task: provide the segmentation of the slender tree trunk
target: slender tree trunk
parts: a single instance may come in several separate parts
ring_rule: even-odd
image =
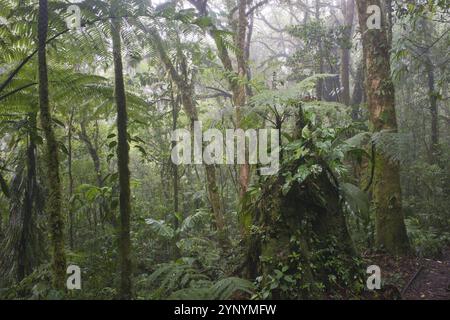
[[[66,259],[64,249],[64,220],[62,215],[61,196],[61,185],[59,171],[58,146],[53,129],[52,120],[49,103],[48,88],[47,62],[46,55],[46,44],[48,28],[48,5],[47,0],[39,0],[38,33],[38,62],[40,119],[46,142],[46,160],[48,183],[48,189],[47,210],[50,222],[50,230],[53,261],[52,265],[53,269],[53,284],[56,289],[64,290],[66,271]]]
[[[73,206],[71,200],[72,200],[74,183],[73,181],[72,162],[72,158],[73,150],[72,146],[73,130],[73,123],[74,111],[72,106],[69,120],[68,137],[68,167],[69,189],[69,237],[70,249],[73,250],[74,248],[74,238],[73,229],[74,219],[73,214],[74,214],[73,210]]]
[[[236,48],[237,72],[234,70],[232,61],[228,50],[220,39],[216,37],[214,31],[218,31],[216,27],[210,29],[209,32],[215,43],[219,57],[225,70],[228,72],[236,74],[241,80],[248,80],[247,75],[248,75],[247,62],[246,56],[249,56],[249,48],[246,47],[247,32],[248,22],[246,13],[247,1],[243,0],[238,0],[237,5],[238,20],[231,18],[231,23],[236,35],[234,39],[234,43]],[[233,95],[233,102],[236,112],[236,128],[241,128],[241,108],[245,106],[246,100],[246,83],[238,83],[233,79],[229,78],[229,85]],[[250,178],[250,166],[247,162],[239,166],[239,173],[240,197],[247,191]],[[188,0],[194,6],[195,6],[201,16],[208,16],[207,6],[206,8],[207,1]],[[250,33],[249,38],[252,37]]]
[[[118,145],[117,149],[120,193],[120,224],[119,249],[121,278],[120,283],[120,299],[132,299],[132,271],[131,250],[130,227],[131,206],[130,199],[130,182],[129,159],[129,148],[127,136],[127,114],[126,99],[123,75],[122,54],[121,55],[120,21],[117,19],[112,19],[111,26],[111,31],[113,47],[114,72],[115,78],[115,98],[117,110],[117,127]]]
[[[318,63],[318,73],[323,75],[324,71],[324,64],[322,42],[320,38],[318,41],[319,52]],[[324,83],[323,79],[319,79],[316,86],[316,96],[318,100],[322,100],[323,97],[323,93]],[[316,20],[320,20],[320,1],[316,0],[315,5],[315,18]]]
[[[373,29],[369,31],[366,24],[368,18],[367,9],[368,5],[374,4],[383,9],[383,1],[379,0],[375,1],[357,0],[360,27],[363,37],[363,48],[366,66],[365,83],[371,125],[374,132],[384,132],[380,134],[397,134],[397,125],[395,107],[395,96],[394,87],[390,75],[390,44],[388,40],[388,26],[386,16],[382,15],[382,30]],[[373,199],[375,208],[376,228],[376,244],[383,247],[389,252],[395,254],[404,254],[408,252],[409,244],[405,226],[402,205],[399,164],[389,160],[377,147],[375,153],[375,169],[373,181]]]
[[[89,154],[93,162],[94,168],[94,170],[96,174],[96,182],[98,187],[103,187],[103,184],[101,170],[100,158],[99,156],[96,148],[89,138],[89,137],[86,130],[86,125],[83,120],[80,124],[80,132],[79,136],[80,138],[85,144]]]
[[[248,31],[246,36],[245,51],[245,58],[247,73],[247,80],[251,82],[252,76],[252,74],[250,66],[248,62],[250,58],[250,52],[252,39],[253,35],[254,25],[254,12],[252,12],[248,20],[248,28],[247,26]],[[246,84],[246,94],[249,98],[253,96],[253,90],[250,84]]]
[[[435,86],[434,67],[431,60],[427,58],[426,64],[426,68],[428,80],[428,95],[430,99],[431,126],[431,152],[432,162],[436,163],[438,158],[439,152],[439,138],[438,119],[437,94],[435,90]]]
[[[341,49],[341,75],[340,79],[343,91],[341,97],[342,97],[342,101],[346,106],[350,105],[350,57],[351,39],[353,31],[354,5],[354,0],[342,0],[342,11],[344,15],[344,42]]]
[[[424,51],[424,60],[425,68],[427,75],[428,94],[430,101],[431,129],[431,148],[430,159],[432,164],[436,164],[438,162],[439,154],[439,137],[438,108],[437,99],[438,101],[437,93],[435,87],[435,67],[430,56],[429,48],[428,47],[432,45],[428,39],[430,35],[430,38],[433,34],[433,29],[430,21],[423,17],[421,20],[425,40],[424,47],[426,51]]]
[[[363,65],[365,61],[361,60],[357,67],[356,74],[354,81],[354,83],[351,101],[351,105],[354,106],[363,103],[364,97],[364,69]]]
[[[193,130],[195,121],[198,121],[198,112],[193,98],[194,96],[194,89],[192,84],[192,80],[187,79],[187,70],[183,70],[183,75],[180,75],[175,68],[164,47],[163,42],[157,30],[155,29],[147,30],[152,36],[153,41],[156,47],[161,60],[172,79],[179,89],[181,97],[181,103],[185,112],[190,119],[191,131]],[[214,165],[205,164],[205,172],[207,180],[207,191],[215,219],[216,226],[220,233],[222,233],[224,226],[224,216],[216,181],[215,170]],[[180,57],[182,61],[185,58]],[[187,65],[183,63],[185,67]]]
[[[32,234],[33,230],[33,203],[34,205],[37,190],[35,190],[36,184],[36,158],[35,154],[36,150],[36,146],[34,140],[34,133],[31,131],[36,129],[36,114],[32,112],[29,116],[30,131],[27,152],[27,158],[26,162],[27,174],[26,186],[24,202],[22,213],[22,225],[21,236],[19,244],[18,253],[17,279],[19,282],[32,272],[33,264],[33,259],[37,259],[31,255],[38,253],[33,248],[33,238]]]
[[[238,49],[236,52],[238,76],[241,80],[233,86],[233,99],[236,116],[236,128],[242,128],[242,113],[241,109],[246,105],[246,83],[242,80],[247,79],[246,39],[248,22],[246,14],[247,2],[246,0],[238,0],[238,18],[236,39],[235,41]],[[250,178],[250,167],[246,158],[244,165],[242,163],[239,167],[240,198],[242,198],[247,191]]]
[[[86,128],[84,121],[81,121],[80,126],[79,139],[84,142],[92,161],[94,166],[94,170],[96,174],[96,181],[97,187],[101,188],[104,186],[104,182],[102,176],[101,164],[98,149],[98,144],[96,141],[92,142],[87,133]],[[118,224],[117,219],[113,212],[109,209],[105,199],[100,199],[99,210],[100,215],[102,222],[107,221],[114,227],[117,227]]]
[[[180,213],[179,210],[179,177],[178,166],[173,163],[172,162],[173,182],[173,200],[174,214],[177,215]],[[178,99],[175,99],[173,93],[173,88],[171,84],[171,91],[172,97],[171,95],[172,111],[172,129],[174,132],[177,128],[178,117],[179,111],[179,103]],[[179,223],[177,216],[175,216],[175,229],[178,229]],[[172,149],[176,147],[176,141],[172,141],[171,145]]]

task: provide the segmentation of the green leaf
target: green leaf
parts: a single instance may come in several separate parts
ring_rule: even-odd
[[[147,156],[147,152],[145,150],[142,146],[136,145],[135,148],[136,148],[141,152],[143,156]]]
[[[111,150],[113,148],[117,145],[117,141],[111,141],[108,145],[108,146]]]
[[[168,226],[164,220],[157,220],[150,218],[145,219],[146,224],[147,224],[151,226],[152,231],[156,233],[157,235],[167,239],[171,239],[174,237],[175,233],[173,229],[169,225]]]

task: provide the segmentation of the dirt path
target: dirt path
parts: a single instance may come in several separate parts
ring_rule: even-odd
[[[442,260],[435,260],[423,259],[421,262],[421,267],[419,272],[403,294],[403,299],[410,300],[450,300],[450,247],[444,253]]]
[[[398,256],[394,257],[381,253],[373,253],[365,255],[366,264],[374,264],[380,267],[383,280],[383,284],[384,290],[372,292],[372,295],[367,295],[366,299],[385,299],[390,300],[394,299],[415,300],[450,300],[450,247],[443,251],[441,259],[428,259],[411,256]]]

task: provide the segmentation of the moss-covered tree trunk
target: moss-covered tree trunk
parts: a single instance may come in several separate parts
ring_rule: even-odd
[[[428,93],[430,100],[431,129],[431,155],[432,163],[437,163],[438,158],[439,154],[439,125],[438,114],[437,97],[437,93],[435,89],[435,76],[434,66],[431,60],[427,56],[426,64],[425,68],[427,73]]]
[[[219,36],[215,33],[217,30],[216,26],[213,26],[208,30],[215,43],[217,50],[218,56],[225,70],[231,74],[236,75],[239,80],[237,82],[235,77],[228,77],[229,86],[232,92],[232,99],[235,110],[236,128],[242,128],[242,119],[241,112],[246,103],[246,85],[245,80],[248,80],[248,65],[247,61],[250,49],[248,40],[251,35],[247,35],[248,23],[248,2],[243,0],[238,0],[236,8],[232,2],[227,3],[228,9],[237,11],[237,19],[230,15],[230,23],[235,34],[234,39],[234,44],[237,50],[235,55],[237,63],[237,72],[235,69],[228,50]],[[250,178],[250,167],[246,159],[244,164],[239,165],[239,177],[238,177],[240,200],[248,189]],[[207,2],[199,0],[188,0],[198,11],[200,16],[208,16]]]
[[[325,69],[324,68],[323,49],[323,45],[322,40],[320,37],[318,40],[318,46],[319,50],[317,60],[318,66],[317,64],[317,69],[316,69],[319,74],[323,74]],[[320,78],[317,82],[316,87],[316,96],[318,100],[322,100],[322,99],[324,95],[324,80]],[[320,11],[321,7],[320,5],[320,1],[315,1],[315,19],[319,21],[320,19]]]
[[[27,149],[26,166],[27,174],[25,194],[22,212],[22,230],[18,250],[17,273],[17,279],[19,282],[32,272],[37,260],[38,253],[36,249],[37,244],[33,242],[37,239],[32,233],[37,231],[33,225],[35,221],[35,217],[33,217],[33,212],[37,212],[34,207],[35,206],[38,190],[37,191],[36,170],[36,158],[35,154],[36,150],[35,138],[36,130],[36,113],[29,113],[29,140]]]
[[[174,216],[175,214],[174,221],[174,228],[177,229],[179,228],[179,220],[177,216],[180,212],[179,211],[179,177],[178,166],[172,162],[173,184],[173,202]],[[172,117],[172,129],[174,132],[177,128],[179,112],[179,99],[174,97],[173,88],[172,82],[170,86],[171,95]],[[176,147],[176,141],[172,141],[171,145],[172,149]]]
[[[53,282],[54,287],[63,291],[65,285],[66,267],[66,259],[64,249],[64,220],[62,215],[61,196],[61,184],[59,172],[58,145],[54,134],[49,102],[48,81],[46,51],[46,46],[48,27],[48,5],[47,0],[39,0],[38,33],[38,61],[39,95],[40,119],[46,142],[46,156],[45,160],[47,169],[48,188],[47,209],[49,220],[52,252]]]
[[[350,105],[350,58],[351,38],[353,31],[354,5],[354,0],[341,0],[342,11],[344,16],[344,42],[342,45],[341,51],[340,80],[342,87],[342,102],[346,105]]]
[[[345,268],[353,277],[357,274],[354,263],[355,251],[347,228],[343,206],[343,200],[340,195],[339,184],[328,165],[314,151],[313,141],[308,141],[306,146],[311,153],[289,163],[284,163],[280,170],[280,175],[271,177],[261,185],[261,193],[255,198],[247,198],[244,208],[244,214],[252,217],[253,231],[247,239],[248,247],[246,264],[248,277],[253,279],[258,276],[263,276],[263,286],[267,284],[267,279],[276,274],[278,270],[285,268],[284,273],[292,277],[297,282],[289,284],[289,293],[278,288],[272,290],[272,298],[292,299],[297,298],[321,298],[321,284],[327,289],[334,285],[329,282],[330,276],[336,275],[335,267]],[[295,180],[288,182],[289,173],[293,173],[304,167],[313,162],[321,168],[317,173],[311,174],[302,182]],[[307,124],[300,105],[295,138],[300,139],[300,133]],[[287,183],[291,184],[287,192],[285,187]]]
[[[120,218],[119,253],[121,281],[120,282],[120,299],[132,299],[132,271],[131,250],[130,227],[131,208],[130,197],[130,182],[129,159],[129,149],[127,129],[127,112],[125,88],[124,84],[120,33],[121,25],[119,19],[113,18],[111,24],[111,29],[113,48],[114,71],[115,87],[115,98],[117,110],[117,131],[118,143],[117,150],[120,194],[119,198]],[[118,12],[114,10],[111,12]]]
[[[390,74],[390,59],[389,24],[384,13],[384,2],[380,0],[373,1],[359,0],[357,4],[360,28],[362,33],[362,37],[365,68],[365,87],[370,117],[370,123],[373,131],[384,135],[397,133],[397,125],[395,107],[395,93]],[[375,153],[375,168],[373,182],[373,200],[375,209],[376,229],[376,244],[383,247],[392,254],[404,254],[408,252],[409,244],[405,226],[402,205],[399,164],[391,160],[382,152],[381,147],[377,147]],[[366,22],[370,16],[367,12],[369,5],[377,5],[381,9],[381,29],[368,29]]]
[[[438,97],[438,90],[436,90],[435,71],[435,66],[430,56],[430,51],[429,47],[433,45],[431,42],[433,38],[433,29],[432,22],[422,17],[421,22],[423,33],[425,40],[423,44],[423,50],[425,69],[427,75],[428,95],[430,102],[431,130],[430,134],[431,136],[431,147],[430,160],[431,164],[439,164],[439,154],[440,156],[439,140]]]
[[[182,52],[178,52],[179,57],[182,62],[181,67],[182,71],[178,72],[167,53],[160,35],[156,29],[152,29],[147,31],[150,32],[154,44],[157,50],[161,60],[173,81],[180,92],[180,98],[183,109],[190,120],[191,132],[194,130],[194,122],[198,120],[198,112],[194,98],[194,89],[192,79],[189,79],[187,69],[187,64]],[[215,224],[219,232],[223,235],[224,225],[225,227],[223,207],[218,190],[216,179],[216,170],[214,165],[209,164],[205,164],[205,173],[207,181],[207,188],[208,196],[215,219]]]
[[[248,22],[246,10],[247,8],[247,0],[238,0],[238,17],[235,42],[237,49],[236,53],[237,65],[237,74],[240,79],[237,83],[232,83],[233,95],[233,99],[236,117],[236,128],[242,128],[242,108],[245,107],[246,101],[246,84],[244,80],[247,79],[247,71],[246,48],[246,42]],[[250,179],[250,167],[246,158],[244,163],[239,166],[239,175],[240,195],[241,199],[245,194],[247,192]]]
[[[353,108],[352,111],[352,119],[354,120],[358,120],[359,116],[358,114],[359,110],[358,111],[359,107],[358,105],[362,103],[364,100],[364,76],[363,63],[363,59],[361,59],[358,63],[354,80],[353,90],[351,100],[351,104],[353,107],[357,106],[357,108]]]
[[[74,229],[73,231],[74,223],[74,212],[73,203],[71,202],[73,194],[74,188],[74,183],[72,166],[73,158],[73,149],[72,145],[73,135],[73,127],[74,109],[75,108],[71,107],[68,125],[68,178],[69,182],[68,187],[68,191],[69,225],[69,245],[71,250],[75,249],[74,248]]]

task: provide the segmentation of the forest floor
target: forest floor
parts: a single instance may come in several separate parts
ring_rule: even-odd
[[[450,248],[446,248],[439,259],[431,259],[412,257],[393,258],[393,257],[381,254],[367,255],[366,259],[372,263],[380,266],[382,279],[385,287],[392,290],[381,291],[379,298],[385,299],[424,300],[450,300]]]

